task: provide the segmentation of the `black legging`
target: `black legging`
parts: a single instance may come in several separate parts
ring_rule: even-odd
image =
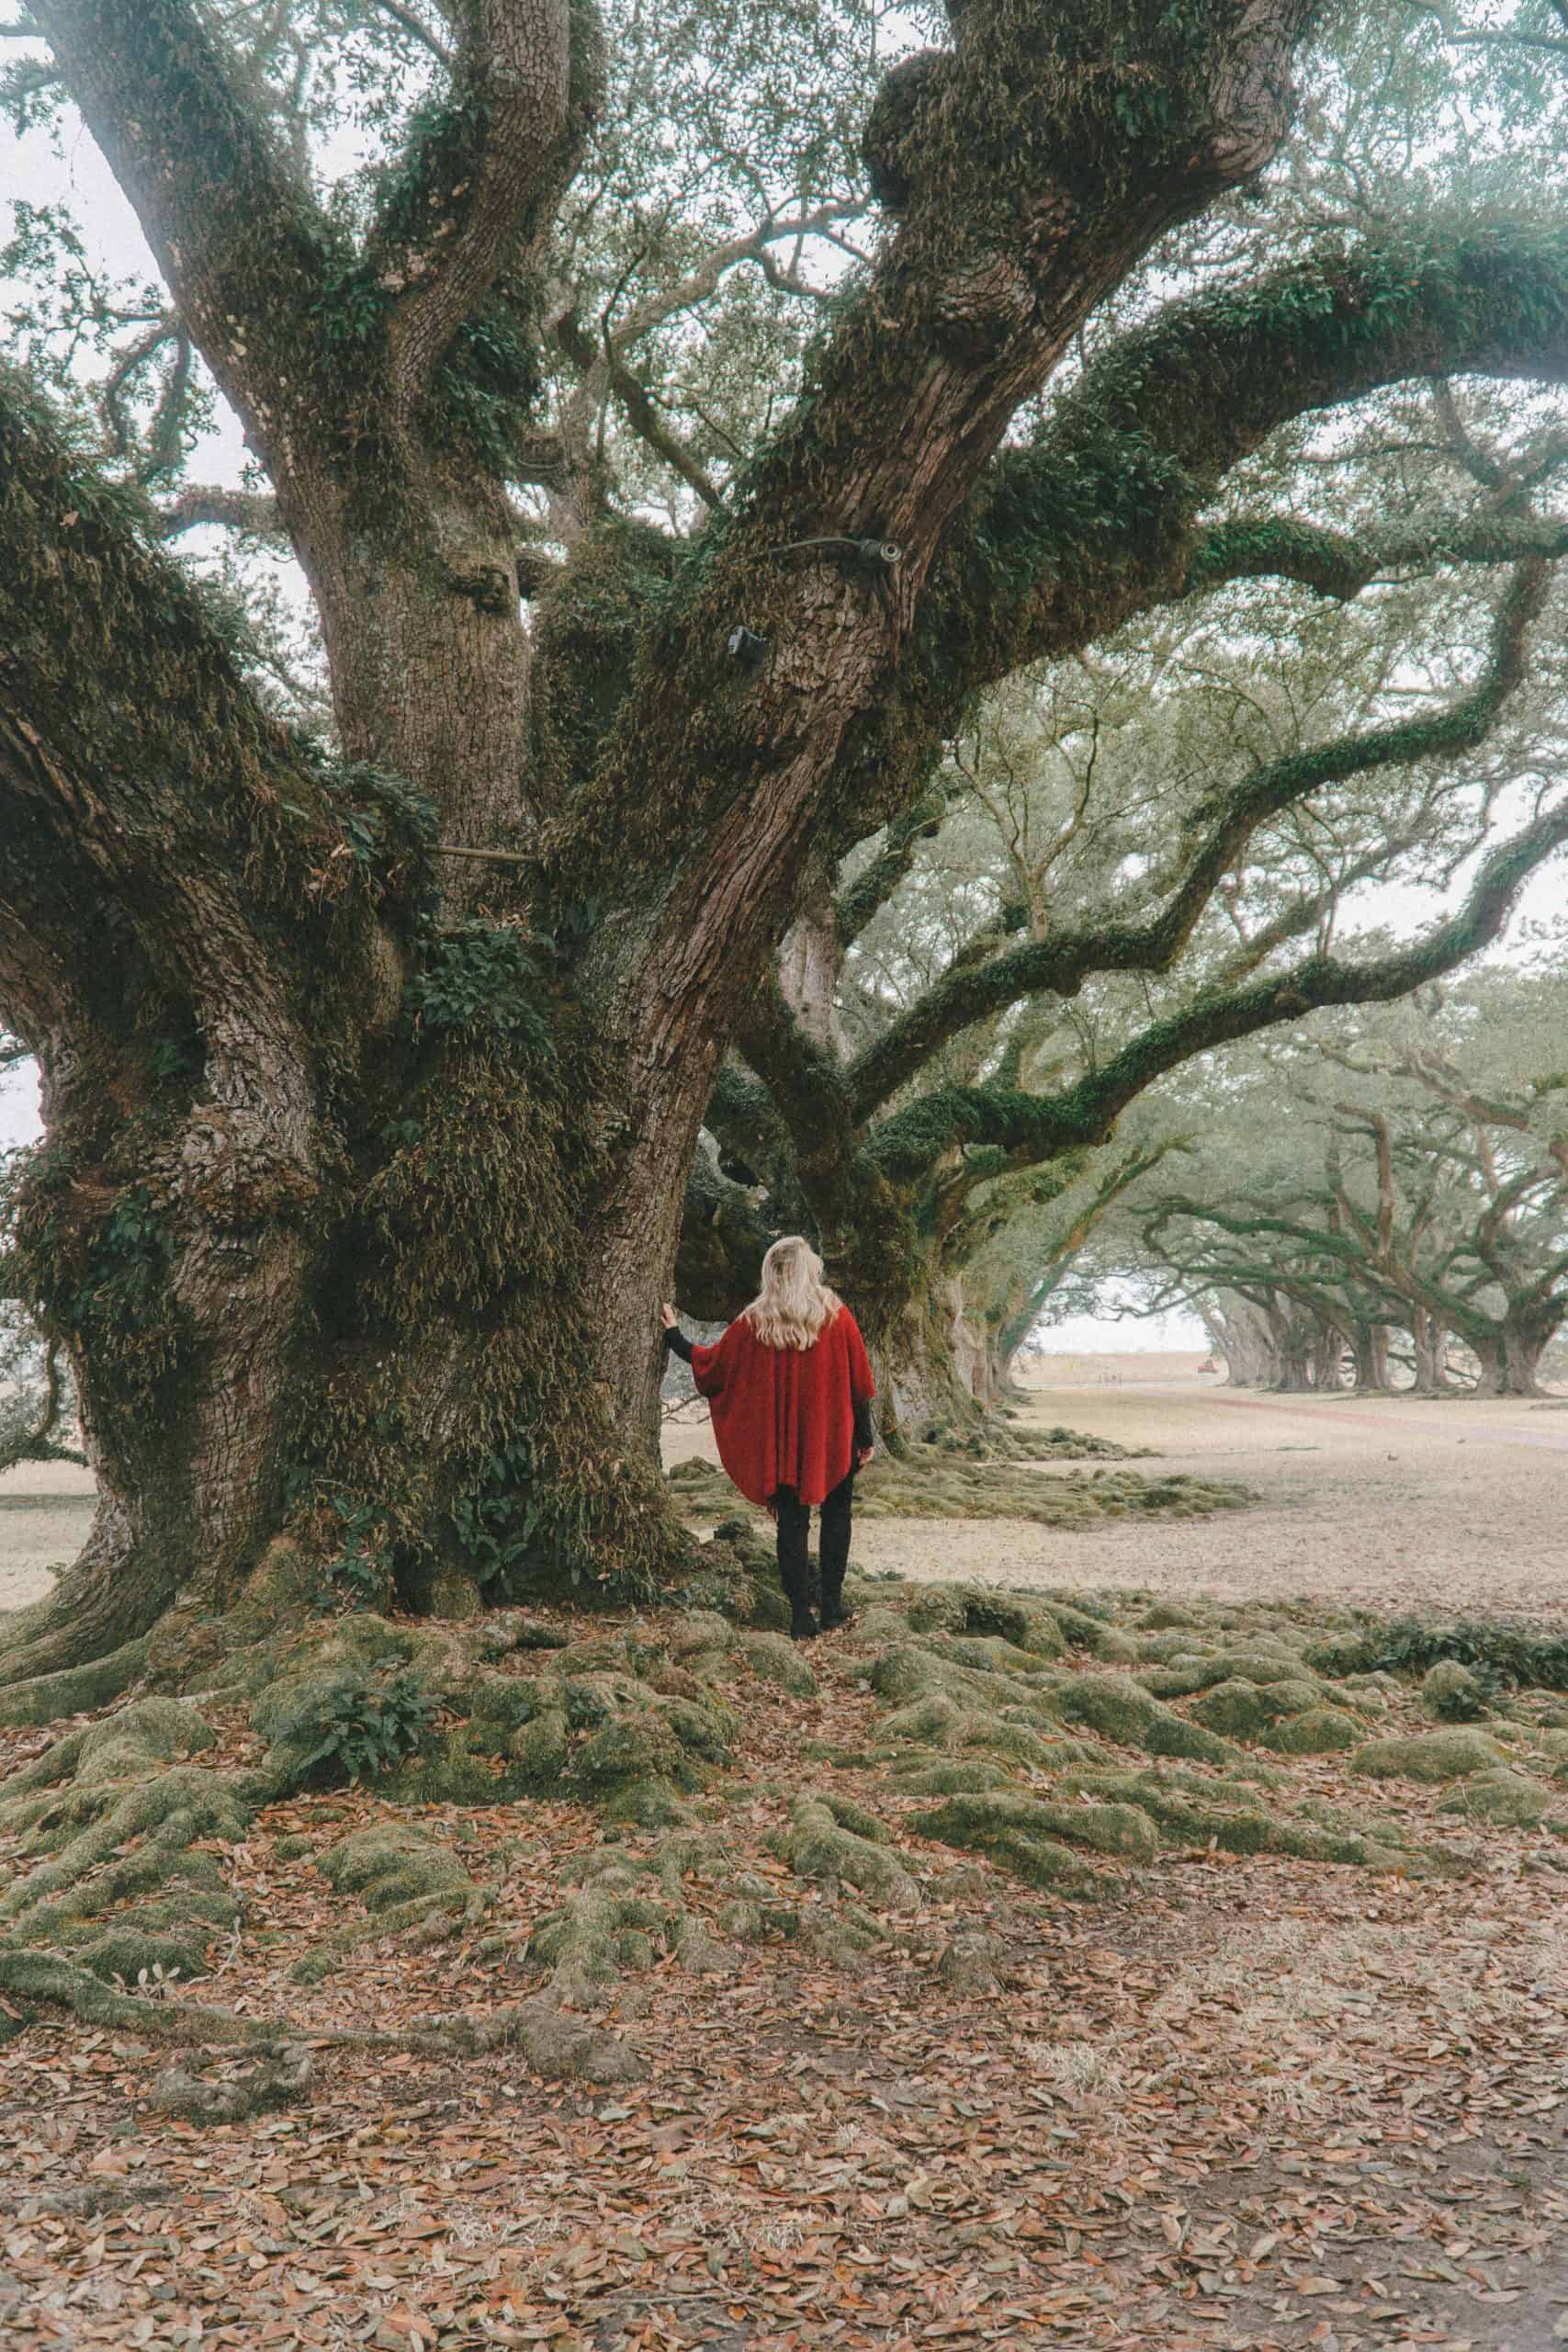
[[[799,1501],[794,1487],[782,1487],[774,1497],[777,1518],[777,1551],[781,1581],[791,1604],[792,1619],[797,1628],[809,1622],[810,1607],[807,1547],[810,1509]],[[854,1472],[853,1468],[822,1502],[819,1516],[819,1557],[823,1617],[829,1623],[840,1615],[842,1589],[850,1550]]]

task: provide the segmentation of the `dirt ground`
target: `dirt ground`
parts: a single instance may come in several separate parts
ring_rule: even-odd
[[[68,1565],[82,1545],[89,1527],[96,1489],[90,1472],[69,1464],[24,1464],[0,1476],[0,1610],[20,1607],[43,1597],[51,1588],[51,1571]]]

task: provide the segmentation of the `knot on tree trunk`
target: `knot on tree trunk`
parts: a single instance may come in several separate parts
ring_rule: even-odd
[[[314,1200],[319,1189],[317,1175],[301,1152],[279,1138],[275,1123],[255,1112],[216,1103],[196,1105],[187,1118],[164,1173],[171,1207],[209,1225],[230,1229],[292,1220]]]
[[[1013,336],[1032,323],[1036,304],[1031,274],[1010,254],[992,250],[949,267],[940,281],[932,305],[932,324],[938,341],[952,356],[970,359],[987,358],[1002,351]],[[1071,207],[1051,208],[1052,218],[1064,224]]]

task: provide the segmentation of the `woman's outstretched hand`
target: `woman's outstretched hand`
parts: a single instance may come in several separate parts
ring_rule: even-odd
[[[666,1302],[660,1306],[660,1318],[662,1329],[672,1329],[677,1326],[678,1318],[675,1309],[670,1303]]]

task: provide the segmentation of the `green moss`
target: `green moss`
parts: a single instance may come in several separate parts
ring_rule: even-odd
[[[507,1735],[535,1721],[543,1713],[558,1707],[558,1694],[543,1680],[514,1675],[479,1673],[452,1694],[452,1703],[469,1716],[475,1724]]]
[[[941,1655],[957,1663],[983,1672],[1012,1674],[1038,1674],[1043,1668],[1041,1657],[997,1636],[949,1635],[941,1637]]]
[[[872,1843],[886,1845],[890,1842],[890,1832],[874,1815],[851,1799],[828,1791],[819,1799],[841,1827]]]
[[[1436,1784],[1490,1770],[1506,1761],[1504,1751],[1489,1735],[1472,1729],[1455,1728],[1429,1733],[1363,1742],[1353,1759],[1352,1770],[1371,1777],[1402,1777]]]
[[[1435,1662],[1423,1678],[1420,1699],[1423,1712],[1441,1724],[1461,1724],[1476,1720],[1488,1713],[1484,1688],[1468,1668],[1451,1658]]]
[[[1286,1815],[1235,1783],[1214,1784],[1178,1771],[1127,1774],[1095,1772],[1074,1774],[1065,1785],[1100,1800],[1135,1805],[1149,1815],[1166,1843],[1199,1850],[1212,1844],[1236,1854],[1275,1854],[1306,1860],[1374,1867],[1413,1867],[1414,1850],[1397,1832],[1390,1840],[1368,1835],[1366,1825],[1346,1821],[1327,1807],[1303,1807],[1297,1816]],[[1400,1849],[1391,1861],[1391,1849]]]
[[[194,1708],[168,1698],[147,1697],[126,1707],[83,1735],[74,1772],[78,1782],[102,1782],[145,1775],[159,1764],[190,1757],[215,1745],[215,1735]]]
[[[692,1818],[692,1810],[671,1780],[658,1777],[633,1781],[619,1786],[603,1806],[603,1817],[606,1824],[617,1824],[649,1830],[682,1826]]]
[[[1439,1804],[1438,1811],[1479,1819],[1498,1826],[1535,1828],[1545,1820],[1552,1796],[1544,1785],[1510,1770],[1478,1771],[1466,1779],[1461,1787]]]
[[[135,1682],[145,1668],[147,1646],[144,1637],[128,1644],[90,1663],[19,1681],[0,1691],[0,1726],[25,1726],[48,1724],[107,1704]]]
[[[753,1631],[743,1635],[741,1646],[751,1673],[797,1697],[816,1696],[818,1683],[796,1645],[781,1634]]]
[[[1183,1477],[1151,1478],[1132,1471],[1097,1472],[1086,1476],[1053,1476],[1010,1461],[977,1461],[931,1445],[905,1445],[900,1455],[884,1454],[857,1480],[856,1512],[858,1518],[1012,1518],[1052,1526],[1085,1526],[1108,1517],[1204,1515],[1249,1501],[1246,1489]],[[735,1494],[716,1466],[694,1458],[672,1467],[669,1479],[671,1494],[688,1517],[732,1521]],[[1113,1626],[1088,1632],[1089,1611],[1073,1611],[1088,1639],[1102,1655],[1122,1657],[1124,1637]],[[1032,1604],[1039,1616],[1055,1616],[1059,1610],[1054,1601]],[[1074,1448],[1030,1447],[1029,1453],[1078,1451]]]
[[[814,1799],[801,1799],[793,1809],[790,1827],[779,1843],[785,1858],[797,1874],[854,1887],[874,1904],[886,1908],[912,1909],[919,1904],[919,1892],[913,1878],[884,1846],[840,1826],[829,1804]]]
[[[426,1897],[466,1894],[473,1884],[468,1873],[448,1849],[410,1826],[384,1824],[355,1833],[324,1850],[316,1865],[335,1893],[359,1896],[368,1912],[382,1913]]]
[[[1154,1695],[1166,1699],[1196,1695],[1225,1681],[1241,1680],[1261,1688],[1302,1678],[1302,1656],[1281,1646],[1278,1649],[1259,1647],[1223,1647],[1199,1657],[1182,1657],[1166,1666],[1147,1668],[1138,1678]]]
[[[611,1790],[624,1782],[657,1779],[681,1781],[690,1767],[681,1744],[666,1717],[648,1709],[639,1714],[622,1714],[606,1723],[590,1736],[574,1758],[573,1776],[592,1791]]]
[[[1055,1606],[981,1589],[961,1588],[962,1620],[953,1630],[969,1635],[995,1637],[1027,1657],[1055,1658],[1063,1655],[1066,1645]]]
[[[121,1922],[73,1948],[73,1958],[106,1984],[118,1979],[127,1989],[135,1989],[141,1982],[156,1983],[160,1970],[164,1982],[187,1982],[206,1972],[206,1939],[178,1939],[147,1931]]]
[[[1155,1756],[1182,1757],[1222,1765],[1237,1761],[1237,1750],[1229,1743],[1163,1705],[1127,1677],[1080,1676],[1070,1679],[1053,1694],[1051,1704],[1064,1721],[1089,1728],[1119,1745],[1134,1747]]]
[[[880,1729],[886,1739],[913,1741],[926,1747],[975,1747],[988,1750],[1039,1770],[1094,1757],[1095,1752],[1084,1743],[1055,1733],[1052,1727],[1038,1731],[1024,1724],[1009,1721],[989,1711],[962,1705],[946,1693],[938,1691],[919,1699],[886,1716]]]
[[[1191,1711],[1193,1719],[1218,1734],[1233,1739],[1247,1741],[1257,1739],[1274,1719],[1274,1713],[1258,1686],[1242,1679],[1232,1679],[1214,1684],[1195,1702]]]
[[[1113,1662],[1133,1662],[1138,1657],[1138,1645],[1133,1637],[1084,1610],[1054,1597],[1049,1610],[1066,1642],[1096,1657]]]
[[[1280,1752],[1294,1755],[1324,1754],[1356,1747],[1364,1737],[1363,1727],[1345,1710],[1331,1706],[1316,1706],[1275,1724],[1265,1735],[1266,1745]]]
[[[1196,1700],[1190,1711],[1192,1717],[1218,1734],[1240,1740],[1253,1740],[1267,1736],[1271,1726],[1281,1720],[1325,1707],[1328,1694],[1320,1685],[1294,1678],[1284,1678],[1261,1686],[1237,1677],[1213,1684]]]
[[[178,1764],[125,1788],[93,1824],[73,1836],[55,1858],[17,1876],[0,1895],[0,1918],[17,1940],[54,1941],[81,1921],[107,1914],[130,1898],[159,1892],[173,1880],[220,1885],[220,1874],[209,1855],[190,1850],[199,1838],[235,1843],[243,1838],[252,1810],[240,1782],[195,1766]]]
[[[541,1792],[559,1781],[567,1768],[570,1747],[569,1727],[564,1711],[554,1709],[535,1717],[513,1735],[512,1746],[513,1770],[510,1776],[519,1787]]]
[[[947,1797],[1004,1788],[1011,1785],[1011,1776],[1003,1767],[976,1758],[927,1762],[917,1758],[909,1759],[910,1769],[896,1768],[898,1792],[921,1797]]]
[[[872,1688],[883,1698],[897,1702],[930,1695],[946,1695],[961,1704],[998,1707],[1008,1703],[1014,1694],[999,1676],[971,1668],[928,1647],[904,1644],[888,1650],[878,1658],[872,1672]]]
[[[1028,1883],[1075,1897],[1092,1897],[1115,1893],[1116,1882],[1091,1868],[1049,1831],[1046,1822],[1029,1799],[981,1794],[956,1796],[931,1813],[915,1817],[912,1826],[920,1834],[964,1850],[983,1852]]]
[[[472,1806],[493,1803],[509,1792],[509,1776],[498,1777],[484,1759],[488,1744],[482,1732],[477,1741],[468,1726],[460,1724],[433,1736],[427,1736],[418,1751],[377,1774],[375,1786],[386,1802],[403,1806],[452,1805]]]

